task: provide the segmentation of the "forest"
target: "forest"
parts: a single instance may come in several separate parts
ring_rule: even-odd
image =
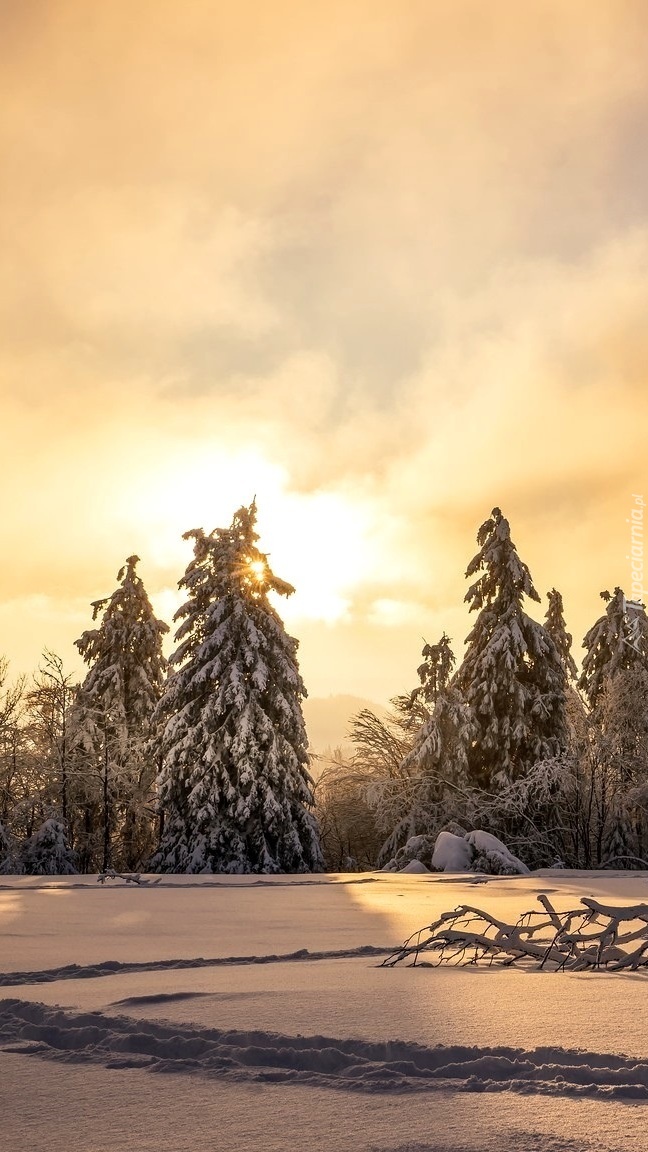
[[[447,635],[423,646],[414,689],[394,697],[388,715],[363,710],[351,720],[352,755],[311,756],[302,710],[306,689],[299,672],[297,641],[288,635],[272,600],[295,590],[274,574],[258,543],[255,504],[239,509],[228,528],[189,531],[194,555],[178,585],[184,599],[174,618],[176,648],[167,660],[162,649],[169,625],[156,618],[137,567],[139,557],[130,555],[118,574],[115,592],[92,604],[93,625],[75,642],[88,670],[80,683],[67,674],[60,656],[46,649],[35,676],[12,681],[6,659],[0,663],[0,874],[65,874],[140,870],[177,873],[287,873],[398,870],[416,860],[430,869],[439,833],[472,838],[471,870],[507,872],[507,859],[490,850],[482,831],[500,839],[530,868],[648,868],[648,620],[641,599],[628,599],[621,587],[600,593],[605,606],[584,637],[581,669],[576,665],[560,592],[551,588],[543,624],[526,613],[526,601],[542,603],[500,508],[495,508],[476,534],[478,550],[467,566],[466,602],[475,619],[459,666]]]

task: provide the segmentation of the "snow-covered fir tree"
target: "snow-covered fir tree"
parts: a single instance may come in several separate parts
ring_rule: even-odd
[[[584,637],[583,645],[586,650],[578,686],[593,706],[605,685],[617,672],[635,667],[648,667],[648,620],[644,606],[637,602],[628,601],[621,588],[617,586],[612,595],[607,591],[601,592],[601,598],[608,603],[606,610]]]
[[[430,645],[426,642],[422,650],[423,660],[417,670],[420,683],[410,696],[412,703],[421,702],[428,708],[435,704],[439,694],[447,685],[456,662],[450,644],[450,639],[444,632],[439,643]]]
[[[526,614],[523,608],[524,597],[540,602],[527,566],[521,561],[511,537],[509,524],[497,507],[481,527],[477,538],[480,549],[467,568],[466,577],[478,576],[464,598],[479,615],[468,637],[465,657],[452,683],[470,710],[474,736],[468,754],[468,771],[473,781],[485,787],[501,786],[526,773],[534,763],[560,755],[565,742],[565,675],[559,650],[545,628]]]
[[[169,626],[156,618],[142,581],[136,570],[138,556],[130,556],[118,574],[119,585],[110,597],[93,602],[93,620],[101,619],[99,627],[84,632],[76,644],[89,669],[72,706],[69,725],[78,774],[79,799],[83,812],[83,827],[77,827],[77,840],[81,840],[80,853],[85,867],[101,864],[104,870],[116,862],[131,868],[152,850],[146,805],[150,805],[157,767],[152,750],[153,714],[163,690],[167,666],[162,650],[162,638]]]
[[[312,871],[322,866],[317,824],[311,809],[313,802],[312,781],[308,771],[308,745],[301,705],[305,690],[297,664],[297,641],[288,635],[267,594],[291,595],[293,588],[272,573],[267,557],[257,546],[256,503],[238,510],[229,528],[186,533],[193,542],[194,556],[179,584],[187,598],[176,614],[178,647],[171,658],[172,672],[157,714],[162,727],[162,767],[157,787],[164,820],[160,846],[151,866],[163,872],[275,873]]]
[[[21,846],[20,855],[21,871],[30,875],[71,875],[77,873],[75,857],[67,843],[65,826],[56,818],[49,818],[43,822],[33,835]]]
[[[453,782],[465,778],[468,766],[468,753],[473,735],[470,710],[450,680],[455,662],[449,639],[445,633],[436,645],[425,645],[423,651],[424,661],[418,669],[421,685],[420,692],[432,710],[414,737],[412,746],[404,761],[404,768],[415,768],[421,773],[442,783],[444,779]]]
[[[548,591],[548,608],[545,618],[545,629],[553,640],[560,654],[564,670],[569,681],[576,681],[578,672],[571,650],[572,642],[572,636],[567,630],[565,621],[562,595],[555,588]]]

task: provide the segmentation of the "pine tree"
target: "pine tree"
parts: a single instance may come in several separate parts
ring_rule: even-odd
[[[545,618],[545,629],[553,640],[559,652],[565,673],[568,680],[576,680],[578,673],[577,667],[571,652],[572,638],[571,634],[567,632],[563,611],[563,603],[562,596],[555,588],[548,591],[548,608]]]
[[[316,820],[309,810],[314,801],[308,770],[308,744],[300,702],[306,693],[297,665],[297,641],[289,637],[267,594],[289,595],[294,589],[272,573],[267,557],[257,548],[256,503],[235,513],[230,529],[188,531],[184,538],[193,540],[194,556],[179,584],[188,597],[176,614],[178,647],[171,659],[173,671],[157,713],[161,723],[163,764],[158,784],[164,823],[159,850],[151,866],[163,872],[277,873],[313,871],[322,865]]]
[[[93,620],[102,619],[98,628],[86,631],[75,644],[90,667],[71,710],[70,724],[77,763],[84,778],[82,802],[85,812],[83,863],[101,863],[103,870],[112,865],[115,851],[127,867],[135,866],[138,856],[147,855],[151,848],[144,809],[151,796],[156,770],[151,743],[153,735],[152,716],[162,693],[167,664],[162,652],[162,638],[169,626],[156,618],[142,582],[136,571],[138,556],[130,556],[118,574],[119,586],[110,597],[93,602]],[[101,848],[96,844],[98,819],[101,823]]]
[[[481,573],[465,595],[471,611],[480,612],[467,640],[468,650],[452,683],[470,709],[474,738],[468,753],[469,773],[474,781],[485,787],[501,786],[525,774],[534,763],[560,755],[565,739],[565,675],[557,646],[546,630],[523,611],[524,596],[539,602],[528,567],[521,561],[511,537],[509,524],[497,507],[481,527],[477,537],[480,549],[467,568],[466,577]]]
[[[617,586],[612,596],[608,591],[601,592],[601,598],[608,603],[606,610],[587,633],[583,642],[586,652],[581,676],[578,683],[592,706],[607,682],[618,672],[636,667],[648,667],[648,618],[644,607],[640,603],[627,601],[621,588]]]

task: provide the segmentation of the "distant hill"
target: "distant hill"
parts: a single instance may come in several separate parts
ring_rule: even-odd
[[[349,723],[352,716],[364,708],[368,708],[380,715],[386,711],[384,706],[367,699],[350,695],[340,694],[322,698],[307,698],[304,702],[303,709],[311,751],[321,754],[341,746],[346,750],[351,750],[351,745],[348,736]]]

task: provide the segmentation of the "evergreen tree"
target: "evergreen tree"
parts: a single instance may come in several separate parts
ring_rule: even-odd
[[[545,618],[545,629],[553,640],[559,652],[565,673],[568,680],[576,680],[578,673],[577,667],[571,652],[572,638],[571,634],[567,632],[563,611],[563,604],[562,595],[555,589],[551,589],[548,593],[548,608]]]
[[[156,768],[152,751],[153,713],[162,693],[167,664],[162,652],[162,638],[169,626],[156,618],[142,582],[136,571],[138,556],[130,556],[118,574],[119,586],[111,596],[93,603],[93,620],[101,619],[100,627],[84,632],[76,644],[89,668],[71,710],[70,724],[79,773],[83,775],[82,800],[84,819],[82,858],[85,866],[101,863],[103,870],[112,865],[115,851],[127,867],[135,866],[138,857],[150,853],[149,820],[144,809],[151,800]]]
[[[435,704],[439,694],[446,686],[449,680],[456,661],[450,645],[450,640],[444,632],[440,641],[434,645],[425,643],[422,651],[423,661],[417,670],[417,674],[420,682],[418,687],[412,692],[410,698],[412,705],[422,702],[427,712]]]
[[[608,603],[606,610],[587,633],[583,642],[586,652],[581,676],[578,683],[591,705],[594,705],[606,682],[620,671],[637,667],[648,667],[648,620],[644,606],[636,602],[627,601],[621,588],[617,586],[612,596],[608,591],[601,592],[601,598]]]
[[[501,786],[525,774],[534,763],[560,755],[565,739],[565,675],[557,646],[546,630],[523,611],[523,597],[540,602],[527,566],[521,561],[511,537],[509,524],[497,507],[481,527],[477,537],[480,549],[468,566],[466,577],[481,573],[465,595],[471,611],[480,612],[467,640],[467,653],[452,683],[470,709],[474,737],[468,753],[469,774],[474,781],[485,787]]]
[[[404,761],[403,768],[414,768],[428,777],[456,781],[465,777],[468,765],[468,751],[471,745],[472,729],[470,711],[451,681],[455,659],[448,636],[444,633],[437,645],[425,645],[423,651],[424,663],[417,669],[421,683],[420,691],[432,709],[428,716],[415,735],[412,746]]]
[[[48,818],[22,846],[20,854],[21,870],[29,875],[71,875],[77,873],[74,854],[67,844],[65,828],[61,822],[53,818]]]
[[[186,533],[194,546],[194,557],[179,584],[188,597],[176,614],[178,647],[171,659],[173,671],[157,713],[163,728],[161,742],[163,762],[158,784],[164,822],[160,845],[152,866],[163,872],[275,873],[312,871],[322,865],[316,820],[309,810],[314,801],[308,769],[308,744],[300,702],[306,693],[297,665],[297,641],[289,637],[267,594],[289,595],[294,589],[272,573],[267,558],[257,547],[256,504],[236,512],[230,528]]]

